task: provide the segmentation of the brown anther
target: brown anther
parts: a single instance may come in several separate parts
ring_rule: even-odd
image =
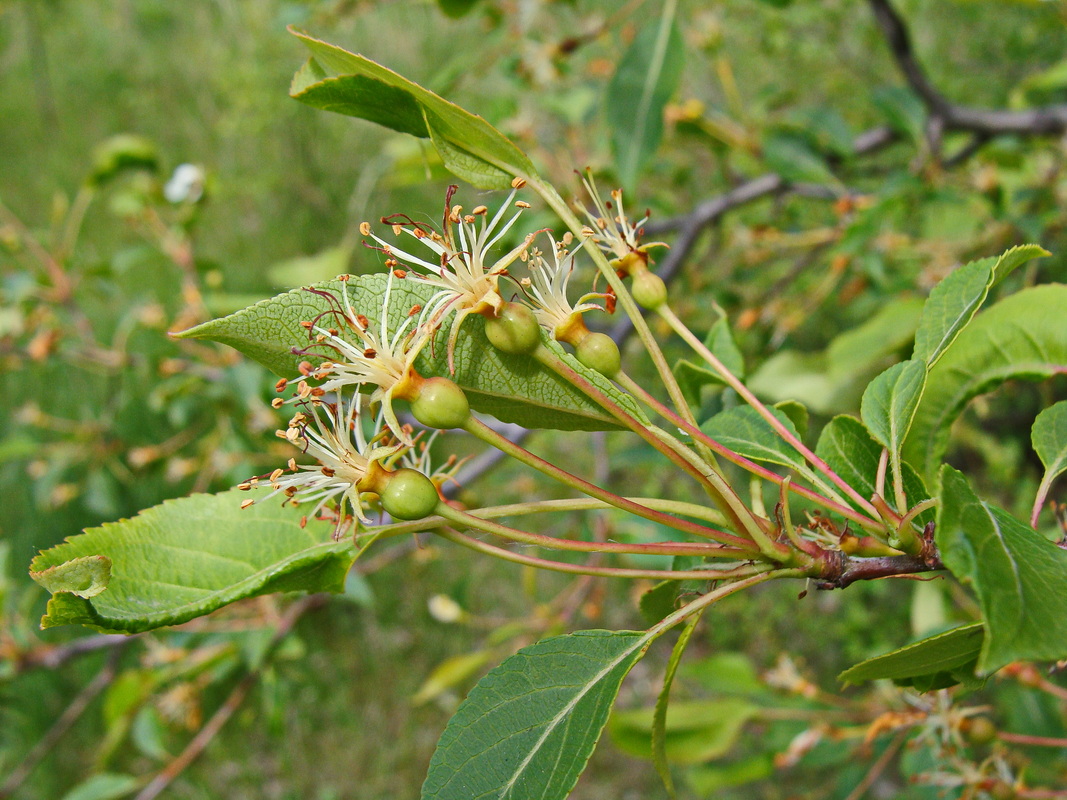
[[[464,217],[464,222],[467,224],[472,225],[475,221],[475,217],[472,215],[468,215]]]
[[[422,306],[419,304],[414,304],[408,312],[408,316],[414,316],[422,311]]]
[[[282,405],[284,405],[284,399],[280,397],[272,399],[271,404],[272,408],[277,409],[281,408]]]
[[[276,430],[275,434],[277,438],[288,439],[288,431],[279,429],[280,430]]]
[[[475,216],[480,215],[485,215],[488,211],[488,207],[484,205],[479,205],[472,210],[471,214]]]
[[[272,484],[276,482],[278,478],[284,474],[284,470],[281,468],[277,468],[270,474],[269,479]]]
[[[246,482],[238,485],[238,489],[242,491],[248,491],[252,488],[252,484],[250,482]]]
[[[300,321],[300,326],[307,330],[311,330],[314,324],[310,321]]]
[[[331,336],[335,336],[335,337],[339,335],[339,330],[336,328],[331,328],[327,331]]]
[[[526,180],[520,177],[515,177],[511,182],[511,187],[515,189],[523,189],[526,185]]]
[[[306,516],[302,516],[299,523],[299,527],[302,529],[306,527],[307,523],[307,516],[305,515]]]
[[[399,264],[397,260],[392,258],[388,258],[385,262],[386,269],[392,269],[396,268]]]
[[[297,488],[292,486],[285,488],[284,493],[287,497],[292,498],[297,492]]]
[[[372,359],[376,357],[378,352],[373,348],[366,348],[363,352],[363,356],[368,359]]]
[[[325,390],[320,387],[316,387],[311,390],[311,397],[322,397],[326,394]]]
[[[327,341],[328,337],[324,334],[317,334],[315,338],[316,344],[321,344]]]
[[[399,278],[397,279],[402,279],[406,278],[407,274],[406,270],[398,269],[393,269],[392,273],[394,277]]]
[[[348,282],[351,276],[348,274],[342,274],[337,276],[336,280],[346,283]]]
[[[360,233],[364,236],[369,236],[371,233],[371,225],[365,221],[360,223],[359,228]]]
[[[290,458],[287,463],[287,466],[290,471],[295,472],[297,471],[297,465],[294,458]]]
[[[283,392],[287,387],[289,381],[285,378],[280,378],[276,383],[274,387],[276,392]]]
[[[298,385],[298,389],[297,394],[301,399],[305,399],[310,396],[311,392],[311,387],[307,382],[302,380]]]
[[[255,500],[253,499],[249,499],[244,501],[240,504],[241,509],[244,509],[254,504]]]
[[[398,236],[403,232],[403,227],[399,224],[392,224],[392,230],[394,235]]]
[[[361,314],[356,315],[356,321],[359,326],[362,330],[367,330],[370,324],[368,318]]]
[[[335,470],[327,466],[322,466],[321,469],[322,474],[327,477],[334,477],[336,473]]]
[[[306,377],[311,374],[312,370],[312,366],[310,362],[306,361],[301,361],[298,366],[298,370],[300,374]]]
[[[581,235],[588,237],[593,237],[597,234],[591,227],[587,226],[583,226],[581,230]]]
[[[568,246],[572,243],[574,238],[573,234],[569,231],[566,231],[563,236],[560,243],[564,246]]]
[[[526,209],[531,208],[530,204],[524,201],[516,201],[514,204],[515,207],[522,209]]]

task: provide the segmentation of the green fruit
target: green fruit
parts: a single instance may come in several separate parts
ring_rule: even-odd
[[[443,377],[433,377],[424,381],[419,388],[417,396],[411,401],[411,411],[416,420],[429,428],[444,429],[463,427],[470,416],[470,407],[463,390],[451,380]]]
[[[491,344],[502,352],[513,355],[531,354],[541,344],[540,327],[531,309],[519,303],[509,302],[502,307],[496,316],[486,321],[485,333]]]
[[[390,475],[384,489],[380,494],[382,508],[395,519],[404,520],[416,520],[432,515],[440,500],[438,491],[430,479],[416,470],[404,468]]]
[[[979,716],[970,719],[966,721],[964,731],[966,737],[969,742],[976,745],[986,745],[992,743],[997,737],[997,726],[987,717]]]
[[[646,309],[655,310],[664,304],[667,300],[667,288],[661,277],[646,269],[634,274],[631,289],[631,293],[637,303]]]
[[[576,347],[576,356],[582,364],[610,378],[617,374],[621,366],[621,358],[619,349],[615,342],[608,336],[602,333],[589,333]]]

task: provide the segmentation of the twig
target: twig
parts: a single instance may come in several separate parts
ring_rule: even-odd
[[[62,645],[37,647],[31,650],[17,659],[17,671],[21,672],[38,667],[55,669],[74,657],[99,650],[114,647],[122,647],[137,637],[120,634],[100,634],[77,639]]]
[[[898,733],[870,768],[861,781],[844,800],[860,800],[867,792],[889,764],[910,735],[910,730],[905,730]]]
[[[238,709],[258,679],[267,661],[265,657],[258,667],[249,671],[234,688],[224,702],[178,756],[163,768],[141,791],[134,800],[153,800],[171,784],[204,750],[225,724]],[[289,607],[280,621],[267,649],[268,654],[285,638],[304,613],[325,603],[325,595],[317,594],[302,598]]]
[[[939,126],[946,131],[969,131],[991,137],[1006,134],[1018,134],[1036,136],[1058,135],[1067,131],[1067,104],[1051,105],[1019,111],[1000,109],[983,109],[954,104],[941,94],[928,78],[915,56],[906,23],[887,0],[869,0],[874,16],[907,83],[921,99],[931,116],[937,118]]]
[[[97,674],[79,693],[47,732],[29,752],[0,787],[0,799],[11,797],[39,763],[73,725],[96,697],[111,684],[116,674],[118,664],[124,645],[131,641],[128,637],[123,637],[119,647],[110,654],[105,664]]]

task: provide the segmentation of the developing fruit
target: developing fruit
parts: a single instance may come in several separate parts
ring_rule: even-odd
[[[380,496],[383,509],[395,519],[404,520],[417,520],[431,515],[437,506],[440,499],[436,488],[430,479],[418,471],[407,468],[402,468],[390,476]]]
[[[519,303],[509,302],[502,307],[496,317],[490,318],[486,321],[485,332],[491,344],[502,352],[513,355],[531,354],[540,345],[540,327],[532,310]]]
[[[636,302],[646,309],[655,310],[667,301],[667,292],[666,285],[660,277],[647,269],[634,273],[631,288],[631,292]]]
[[[610,337],[603,333],[595,332],[585,336],[576,348],[575,353],[579,361],[584,365],[610,378],[618,372],[621,366],[621,359],[618,347]]]
[[[462,427],[467,421],[470,415],[469,403],[462,389],[451,380],[440,376],[427,379],[419,387],[417,396],[411,400],[411,412],[418,422],[430,428],[445,429]]]

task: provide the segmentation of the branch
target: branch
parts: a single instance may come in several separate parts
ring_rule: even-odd
[[[1018,111],[999,109],[984,109],[958,105],[951,102],[936,89],[915,57],[909,32],[904,21],[888,0],[869,0],[874,16],[907,83],[923,102],[931,116],[937,119],[944,130],[968,131],[987,136],[1014,134],[1037,136],[1059,135],[1067,131],[1067,105],[1053,105]]]

